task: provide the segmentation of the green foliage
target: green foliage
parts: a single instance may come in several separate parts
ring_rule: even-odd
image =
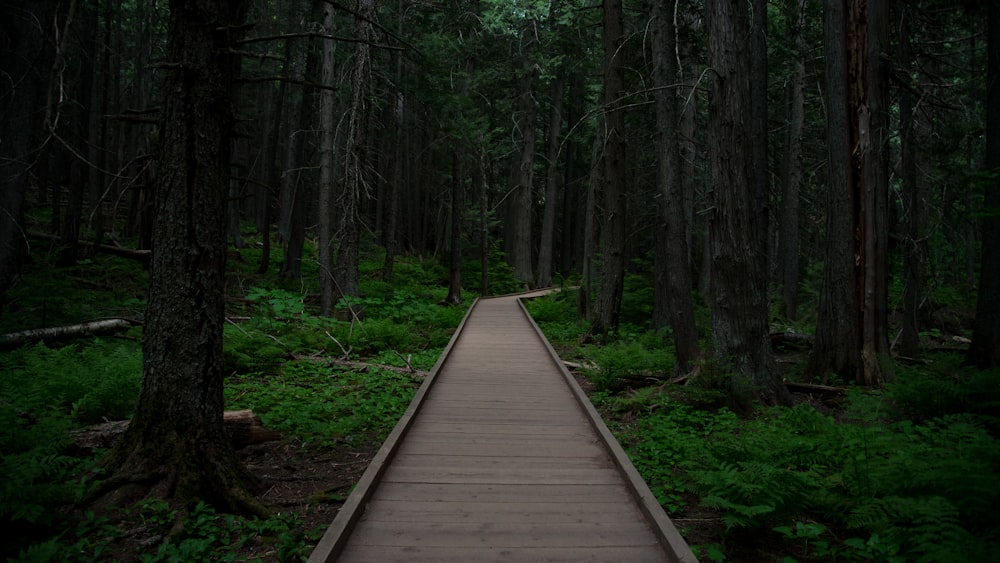
[[[964,359],[959,353],[938,356],[932,365],[900,369],[896,382],[886,386],[887,397],[903,417],[918,421],[958,413],[973,413],[983,418],[983,422],[989,424],[996,430],[1000,430],[1000,420],[996,415],[1000,410],[1000,370],[979,371],[962,365]]]
[[[42,344],[17,350],[0,356],[0,366],[5,374],[0,383],[0,396],[9,402],[29,411],[45,409],[54,406],[72,415],[75,421],[85,424],[99,422],[104,419],[122,419],[130,416],[137,400],[142,370],[140,352],[137,345],[107,342],[97,339],[86,345],[71,345],[60,348],[50,348]]]
[[[601,347],[593,346],[582,349],[582,354],[598,367],[586,369],[585,373],[599,391],[612,388],[624,380],[646,377],[655,380],[672,373],[674,362],[673,354],[663,348],[649,349],[642,342],[634,340],[621,340]]]
[[[87,345],[74,345],[61,348],[49,348],[42,344],[13,351],[0,355],[0,446],[4,454],[1,462],[3,478],[0,482],[0,526],[15,523],[49,526],[57,524],[57,514],[52,507],[71,502],[80,494],[81,486],[75,477],[91,460],[68,455],[70,431],[78,425],[97,422],[105,418],[118,419],[130,416],[137,400],[141,371],[141,361],[137,348],[130,344],[111,343],[96,340]]]
[[[338,443],[357,443],[370,440],[380,442],[387,436],[412,399],[418,383],[404,375],[387,370],[375,369],[365,371],[337,369],[313,360],[292,360],[283,364],[277,374],[268,376],[261,374],[233,376],[228,379],[226,387],[227,408],[250,408],[260,415],[265,426],[286,433],[286,439],[293,438],[308,447],[328,447]]]

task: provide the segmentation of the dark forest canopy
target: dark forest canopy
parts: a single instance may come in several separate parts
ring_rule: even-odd
[[[300,279],[302,261],[321,261],[320,278],[304,280],[322,294],[326,312],[358,291],[358,252],[385,251],[384,278],[391,283],[394,255],[434,256],[451,267],[449,301],[462,300],[462,290],[490,293],[490,269],[505,261],[522,287],[567,281],[583,286],[580,314],[592,319],[596,339],[618,329],[623,275],[649,279],[653,326],[673,326],[683,365],[699,356],[698,334],[717,358],[759,383],[770,361],[734,358],[745,331],[723,317],[727,311],[753,311],[753,339],[762,339],[761,327],[816,327],[813,371],[876,385],[888,376],[881,365],[889,354],[918,355],[917,336],[943,301],[996,285],[999,271],[986,250],[996,245],[996,159],[997,105],[995,39],[996,2],[894,1],[883,14],[861,1],[666,1],[603,2],[568,0],[395,1],[252,0],[229,33],[240,62],[233,88],[233,136],[225,157],[226,241],[235,250],[243,246],[241,227],[263,233],[261,269]],[[154,193],[168,168],[162,144],[169,73],[180,65],[167,51],[168,2],[18,0],[0,7],[0,140],[0,291],[13,284],[30,248],[29,230],[60,237],[62,263],[71,263],[102,245],[154,250]],[[970,361],[981,366],[997,365],[996,295],[983,300]],[[696,325],[691,300],[712,310],[713,322]]]

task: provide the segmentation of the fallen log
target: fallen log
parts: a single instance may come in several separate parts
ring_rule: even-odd
[[[0,335],[0,349],[9,349],[18,347],[26,344],[45,340],[50,341],[66,340],[103,334],[110,334],[127,329],[137,322],[121,318],[114,318],[87,322],[73,325],[33,329]]]
[[[139,261],[145,263],[149,263],[151,258],[151,250],[141,249],[131,249],[123,247],[103,244],[97,244],[91,241],[80,240],[76,242],[82,246],[93,249],[98,252]],[[27,233],[30,237],[42,240],[57,242],[61,242],[60,236],[36,231],[28,231]]]
[[[251,410],[235,410],[223,412],[223,424],[234,447],[238,449],[248,445],[276,440],[280,438],[280,434],[276,431],[263,427],[260,417]],[[130,420],[120,420],[107,422],[81,429],[73,432],[73,443],[76,448],[89,451],[99,448],[110,448],[126,430],[130,424]]]
[[[828,394],[846,394],[848,390],[844,388],[835,387],[824,385],[813,384],[785,381],[785,387],[791,391],[814,392]]]

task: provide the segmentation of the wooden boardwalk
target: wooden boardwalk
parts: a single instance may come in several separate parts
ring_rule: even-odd
[[[410,406],[311,555],[310,562],[341,561],[473,562],[490,561],[697,561],[589,402],[520,305],[521,296],[477,300]]]

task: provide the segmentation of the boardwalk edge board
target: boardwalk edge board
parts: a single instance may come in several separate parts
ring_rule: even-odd
[[[355,525],[364,513],[364,509],[375,490],[377,485],[410,427],[426,396],[436,379],[441,367],[449,356],[479,300],[478,298],[469,308],[446,347],[418,390],[407,409],[372,460],[354,489],[338,512],[334,520],[310,555],[308,563],[322,563],[336,561],[343,549]]]
[[[661,543],[670,556],[680,563],[697,563],[697,559],[690,548],[655,497],[593,405],[527,310],[520,298],[518,305],[549,353],[554,363],[583,409],[587,414],[591,424],[611,454],[616,466],[626,480],[628,487]]]

